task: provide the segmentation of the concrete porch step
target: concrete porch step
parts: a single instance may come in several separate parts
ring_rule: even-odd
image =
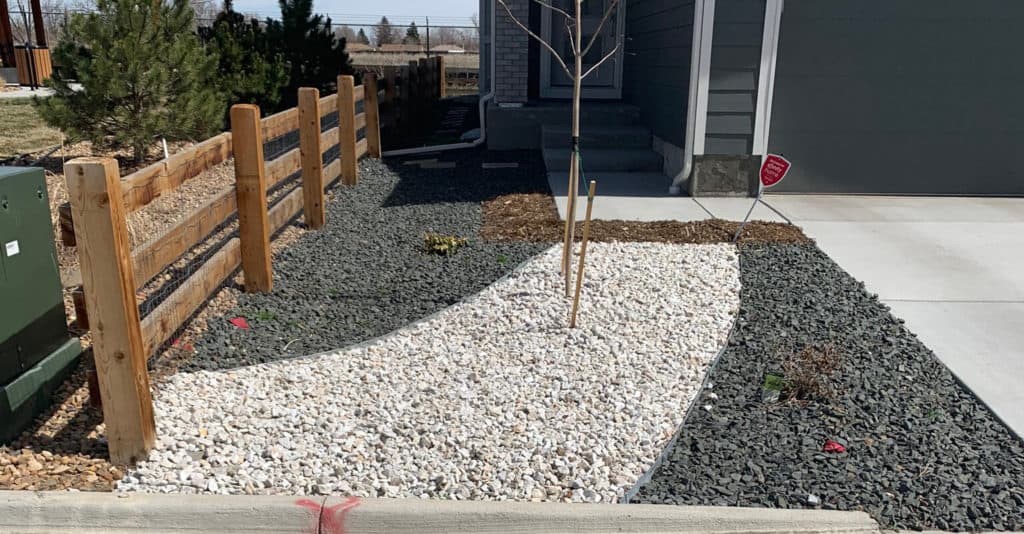
[[[649,148],[602,148],[600,149],[584,149],[582,153],[584,170],[588,173],[603,171],[621,171],[660,172],[662,165],[662,157]],[[543,148],[543,155],[546,166],[549,172],[568,171],[570,154],[570,148]]]
[[[633,125],[597,125],[582,128],[580,138],[581,145],[584,149],[591,148],[651,148],[651,132],[645,127]],[[542,125],[542,146],[546,148],[569,148],[571,144],[571,128],[566,125]]]

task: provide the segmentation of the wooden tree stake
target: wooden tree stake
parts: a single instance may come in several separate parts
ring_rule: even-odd
[[[259,107],[248,104],[235,104],[230,111],[233,148],[235,161],[236,189],[244,283],[246,292],[268,292],[272,290],[272,277],[271,256],[269,242],[270,232],[267,214],[267,190],[264,163],[263,143]]]
[[[363,77],[364,91],[364,105],[366,116],[365,134],[367,142],[367,147],[368,155],[373,158],[381,158],[380,120],[377,77],[375,73],[368,73]]]
[[[67,163],[64,170],[71,202],[87,309],[92,322],[92,342],[111,462],[118,464],[132,464],[144,458],[155,443],[156,433],[147,368],[138,310],[131,252],[126,223],[127,214],[123,201],[117,162],[110,158],[77,158]]]
[[[575,328],[583,278],[585,262],[591,219],[593,202],[596,188],[596,181],[591,180],[589,184],[589,189],[581,249],[577,274],[575,292],[570,321],[570,328]]]
[[[299,89],[298,97],[299,115],[300,145],[302,175],[304,219],[311,230],[324,227],[326,217],[325,211],[323,167],[322,160],[320,99],[318,89],[304,87]]]
[[[356,145],[354,78],[348,74],[337,77],[338,95],[337,104],[339,119],[339,126],[338,130],[341,162],[341,177],[343,185],[356,185],[358,181],[358,173]]]

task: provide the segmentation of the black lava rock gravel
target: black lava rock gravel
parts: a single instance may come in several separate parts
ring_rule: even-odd
[[[267,294],[241,294],[236,308],[221,318],[209,320],[208,330],[195,342],[195,356],[182,370],[225,369],[336,349],[384,334],[447,307],[479,291],[549,245],[532,243],[482,241],[477,235],[481,224],[481,202],[505,193],[546,191],[543,163],[536,152],[486,153],[474,149],[433,156],[413,156],[385,161],[365,160],[360,163],[360,183],[353,187],[337,186],[327,207],[327,227],[309,232],[274,256],[274,290]],[[427,231],[467,238],[469,243],[448,258],[423,252],[424,236]],[[457,164],[455,168],[429,169],[406,161],[432,158]],[[519,168],[481,169],[485,157],[491,161],[519,162]],[[240,329],[228,322],[229,318],[244,316],[252,328]]]
[[[1024,445],[992,415],[881,302],[813,245],[762,245],[741,248],[742,302],[738,321],[727,347],[710,376],[711,389],[703,390],[672,452],[632,502],[650,503],[865,510],[885,527],[897,529],[992,530],[1024,530]],[[763,402],[761,389],[766,373],[780,373],[782,352],[807,345],[833,342],[844,354],[843,366],[832,378],[834,400],[800,404]],[[826,453],[821,449],[828,438],[846,446],[846,453]]]

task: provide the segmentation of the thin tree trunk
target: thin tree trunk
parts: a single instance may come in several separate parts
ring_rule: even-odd
[[[582,31],[581,8],[582,0],[575,0],[575,28],[574,56],[575,62],[572,113],[572,125],[573,147],[571,152],[567,206],[566,229],[566,241],[563,253],[565,280],[565,294],[567,298],[572,296],[572,281],[571,254],[574,242],[579,169],[578,154],[577,150],[580,130],[580,107],[582,72]]]

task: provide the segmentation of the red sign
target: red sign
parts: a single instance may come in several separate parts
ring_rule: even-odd
[[[763,186],[767,188],[775,185],[781,181],[787,173],[791,165],[787,159],[777,155],[769,154],[765,158],[760,171],[760,179]]]

